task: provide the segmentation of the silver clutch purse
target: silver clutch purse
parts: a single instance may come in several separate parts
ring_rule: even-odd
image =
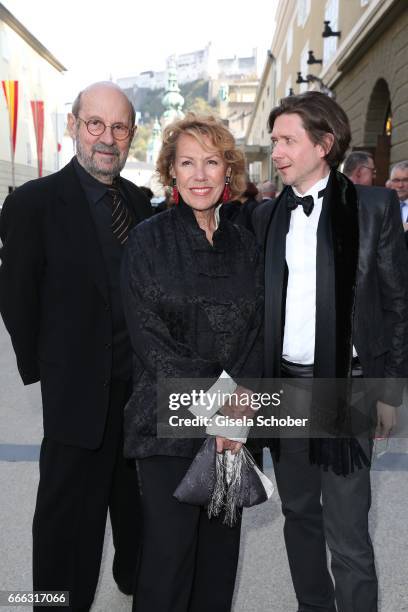
[[[209,437],[205,441],[192,462],[186,474],[173,494],[178,501],[195,505],[206,507],[210,517],[224,514],[223,522],[231,526],[235,523],[239,511],[243,508],[260,504],[270,498],[274,489],[273,484],[258,467],[249,451],[244,445],[235,456],[229,451],[217,454],[215,437]]]

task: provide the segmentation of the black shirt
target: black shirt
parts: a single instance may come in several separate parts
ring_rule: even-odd
[[[123,311],[120,287],[120,268],[123,251],[123,247],[113,234],[111,229],[112,217],[111,197],[108,192],[107,185],[94,178],[81,166],[76,157],[72,161],[89,204],[92,217],[94,222],[106,269],[111,306],[113,335],[112,378],[123,380],[128,380],[131,376],[131,349]],[[129,207],[126,201],[126,197],[119,178],[119,188],[123,202]]]

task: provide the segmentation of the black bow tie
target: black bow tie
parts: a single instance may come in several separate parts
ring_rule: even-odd
[[[312,196],[310,195],[304,197],[300,197],[295,194],[291,188],[287,197],[287,205],[290,211],[296,209],[299,205],[303,207],[303,210],[306,216],[310,216],[314,206],[314,201]]]

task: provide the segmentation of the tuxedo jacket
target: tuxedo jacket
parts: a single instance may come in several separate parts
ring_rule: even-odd
[[[364,376],[370,378],[404,378],[408,373],[408,260],[400,217],[399,205],[395,192],[384,188],[355,186],[341,173],[332,170],[325,193],[317,233],[316,278],[316,311],[315,376],[329,378],[350,376],[354,344],[362,365]],[[286,238],[288,228],[287,187],[275,201],[262,204],[254,211],[253,223],[259,242],[263,245],[265,254],[265,377],[280,376],[284,324],[285,296],[288,272],[285,260]],[[400,385],[390,385],[383,399],[393,404],[398,404]]]
[[[0,218],[0,237],[2,241],[0,276],[0,310],[15,351],[19,372],[25,384],[41,381],[43,405],[44,435],[61,442],[87,448],[97,448],[102,440],[109,400],[112,360],[113,331],[107,273],[89,205],[72,162],[55,174],[28,182],[14,191],[5,201]],[[123,186],[136,223],[151,215],[150,205],[143,194],[131,181],[123,180]]]

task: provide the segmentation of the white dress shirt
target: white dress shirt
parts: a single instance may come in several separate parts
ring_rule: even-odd
[[[317,228],[322,208],[323,196],[318,197],[319,192],[325,189],[328,182],[329,174],[310,188],[306,193],[300,194],[293,188],[295,195],[303,197],[310,194],[314,200],[314,207],[309,217],[304,212],[301,206],[292,211],[289,230],[286,240],[286,260],[289,271],[286,301],[286,307],[283,349],[282,357],[291,362],[301,364],[314,364],[316,316],[316,270]]]

